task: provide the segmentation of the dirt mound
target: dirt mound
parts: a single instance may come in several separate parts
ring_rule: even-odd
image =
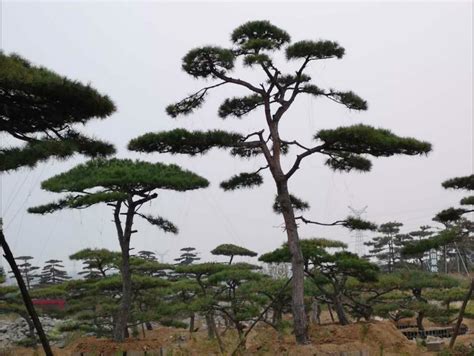
[[[69,348],[71,351],[76,353],[87,352],[111,354],[122,351],[136,351],[134,352],[143,351],[143,352],[150,351],[157,351],[163,346],[162,342],[155,340],[128,339],[121,343],[116,343],[111,340],[103,339],[98,339],[91,337],[87,338],[81,338],[74,346]]]
[[[247,349],[243,355],[285,355],[312,356],[339,355],[344,351],[349,355],[355,352],[359,355],[382,355],[386,356],[405,355],[421,355],[425,353],[412,342],[408,340],[389,322],[369,322],[367,323],[358,323],[345,326],[332,324],[317,326],[312,326],[310,330],[311,344],[302,346],[295,343],[294,337],[290,330],[280,333],[265,325],[258,326],[251,332],[247,341]],[[115,355],[121,351],[132,351],[151,354],[162,351],[162,354],[191,355],[220,355],[219,348],[215,340],[208,340],[206,330],[201,330],[191,335],[185,330],[172,328],[161,327],[146,333],[146,338],[129,339],[122,343],[115,343],[110,340],[87,337],[80,338],[56,354],[60,355],[76,355],[82,353],[88,353],[110,355]],[[230,329],[222,338],[225,348],[225,354],[231,354],[237,343],[237,335]],[[13,351],[13,355],[33,355],[25,353],[19,353],[17,350]]]
[[[260,353],[263,354],[267,353],[298,355],[302,356],[311,355],[339,355],[340,352],[361,352],[367,355],[413,355],[420,354],[422,350],[419,350],[416,345],[405,338],[395,327],[391,322],[369,322],[367,323],[360,323],[344,326],[332,324],[328,325],[314,326],[310,329],[311,344],[304,346],[296,345],[292,335],[288,335],[284,337],[278,336],[277,333],[269,329],[265,330],[265,333],[259,332],[248,343],[248,350],[256,354]]]
[[[416,346],[407,339],[391,322],[370,322],[368,323],[358,323],[345,326],[335,325],[330,325],[313,328],[312,336],[317,344],[343,344],[349,342],[361,342],[367,345],[375,346],[378,348],[382,348],[386,351],[391,351],[402,352],[416,350]]]

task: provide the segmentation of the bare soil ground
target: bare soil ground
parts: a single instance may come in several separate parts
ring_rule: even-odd
[[[296,344],[290,330],[280,333],[265,325],[257,326],[249,335],[243,355],[290,355],[307,356],[311,355],[326,356],[340,356],[344,351],[349,353],[345,355],[354,355],[349,352],[362,352],[362,355],[376,356],[414,355],[421,356],[436,355],[436,353],[427,352],[425,348],[407,339],[403,335],[391,322],[385,321],[363,322],[343,326],[332,323],[329,316],[323,314],[323,325],[310,327],[311,344],[303,346]],[[121,355],[122,351],[139,352],[135,355],[153,354],[159,354],[161,349],[163,355],[221,355],[218,345],[215,341],[207,339],[207,333],[203,328],[192,334],[185,330],[167,327],[161,327],[146,332],[144,337],[128,339],[125,343],[115,343],[109,340],[90,337],[82,337],[73,341],[64,349],[55,348],[54,352],[56,356],[88,355]],[[0,356],[31,356],[42,355],[41,349],[15,348],[11,350],[0,350]],[[237,345],[237,336],[231,331],[227,331],[223,337],[223,341],[225,345],[225,355],[230,355]],[[467,345],[474,341],[474,320],[464,320],[470,330],[469,334],[458,337],[457,344]],[[450,343],[447,338],[445,344]]]
[[[412,341],[407,340],[395,327],[391,322],[379,322],[359,323],[343,326],[332,324],[311,327],[310,332],[312,343],[304,346],[295,344],[293,335],[289,333],[279,333],[267,326],[257,327],[249,336],[247,343],[247,348],[243,355],[297,355],[301,356],[318,355],[339,355],[343,352],[361,352],[365,355],[382,355],[386,356],[405,355],[435,355],[426,352],[424,348],[418,346]],[[161,349],[164,355],[220,355],[219,348],[216,342],[207,340],[205,330],[199,331],[191,335],[185,330],[165,327],[161,327],[147,333],[144,339],[130,339],[123,343],[118,344],[108,340],[90,337],[86,338],[79,338],[63,349],[55,349],[55,356],[78,355],[82,353],[110,355],[117,355],[119,351],[152,352],[157,352]],[[1,355],[30,356],[42,354],[40,350],[21,348],[16,348],[12,350],[5,350]],[[236,335],[229,332],[223,337],[226,348],[225,354],[231,354],[237,343]],[[474,335],[465,335],[459,339],[466,342],[473,340]]]

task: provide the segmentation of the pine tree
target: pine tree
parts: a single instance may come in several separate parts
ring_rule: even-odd
[[[108,97],[100,94],[89,85],[85,85],[59,75],[43,67],[35,66],[25,59],[15,54],[7,55],[0,51],[0,97],[2,104],[0,108],[0,131],[24,143],[21,147],[0,148],[0,172],[10,171],[23,167],[33,167],[38,163],[53,157],[61,159],[65,159],[77,153],[89,156],[106,156],[115,152],[113,145],[83,135],[74,128],[75,124],[83,125],[94,118],[104,119],[115,111],[115,105]],[[3,232],[3,227],[0,220],[0,244],[17,281],[26,308],[31,317],[42,343],[46,355],[51,356],[52,352],[17,265]]]
[[[34,266],[29,262],[34,258],[30,256],[19,256],[14,259],[18,260],[22,262],[18,265],[18,267],[25,282],[28,290],[30,290],[34,280],[38,278],[38,276],[36,272],[39,268],[40,267]],[[8,272],[13,274],[13,271]]]
[[[253,257],[257,256],[257,253],[243,247],[232,244],[221,244],[210,252],[214,255],[219,255],[226,256],[230,257],[229,264],[229,265],[233,263],[232,262],[235,256],[242,256]]]
[[[115,252],[104,249],[82,249],[69,257],[74,260],[82,260],[84,264],[85,280],[73,280],[66,284],[66,290],[68,301],[67,313],[75,321],[69,328],[73,330],[79,329],[99,336],[112,336],[114,315],[118,312],[117,298],[121,298],[122,292],[121,278],[117,273],[121,264],[121,252]],[[156,308],[161,307],[160,299],[163,294],[163,288],[168,288],[169,282],[159,277],[165,275],[164,271],[173,269],[171,265],[161,263],[152,260],[148,260],[135,256],[130,256],[130,270],[132,277],[132,300],[128,326],[135,328],[143,322],[151,330],[151,321],[157,317]]]
[[[474,230],[474,224],[468,223],[463,227],[458,225],[453,227],[454,223],[462,221],[463,215],[474,212],[474,209],[468,208],[448,208],[438,213],[433,220],[443,223],[447,229],[434,238],[427,242],[423,241],[408,246],[404,249],[404,253],[409,254],[413,254],[427,251],[431,249],[443,248],[445,271],[447,274],[447,245],[454,244],[459,253],[457,242],[465,240],[472,241],[472,233]],[[447,189],[465,190],[470,192],[474,191],[474,173],[473,175],[453,178],[442,183],[442,186]],[[474,292],[474,278],[472,278],[468,291],[465,296],[461,307],[449,346],[451,348],[454,346],[465,312],[467,304]],[[460,204],[463,206],[474,206],[474,196],[468,196],[461,199]],[[467,266],[465,266],[466,270],[467,273]]]
[[[321,40],[317,41],[300,41],[292,43],[288,33],[266,21],[250,21],[236,28],[231,35],[232,49],[215,46],[206,46],[192,49],[183,58],[182,69],[194,78],[215,80],[213,82],[175,104],[170,105],[165,109],[170,117],[190,114],[202,105],[210,90],[226,85],[231,85],[247,91],[248,96],[227,98],[218,109],[218,116],[224,119],[234,117],[240,119],[258,109],[262,124],[261,130],[244,133],[227,132],[222,130],[200,131],[188,131],[181,128],[166,132],[149,133],[130,141],[129,148],[136,151],[194,155],[204,154],[213,148],[228,149],[232,155],[247,158],[262,158],[264,162],[262,167],[256,171],[237,174],[220,185],[225,191],[258,186],[263,183],[262,171],[269,170],[277,190],[275,206],[282,215],[292,256],[292,281],[294,330],[298,343],[308,343],[307,323],[304,307],[304,281],[303,260],[299,240],[297,222],[310,223],[320,225],[339,225],[359,229],[372,227],[353,218],[324,223],[308,219],[295,213],[310,206],[290,193],[289,182],[307,157],[317,153],[327,157],[326,165],[335,170],[347,172],[355,170],[365,172],[371,170],[371,163],[367,156],[386,157],[397,155],[417,155],[429,153],[432,145],[410,138],[398,137],[388,130],[375,128],[361,124],[352,126],[318,131],[313,137],[317,144],[303,143],[300,138],[289,137],[281,129],[280,123],[289,116],[289,110],[301,94],[321,98],[327,98],[352,110],[367,110],[367,102],[351,91],[325,90],[310,82],[312,78],[306,73],[310,64],[320,60],[341,59],[346,52],[337,42]],[[245,66],[258,70],[267,80],[257,85],[231,74],[240,58]],[[290,74],[273,59],[273,55],[284,48],[287,62],[300,62],[298,69]],[[282,164],[282,156],[288,154],[291,148],[298,152],[289,170],[285,170]]]
[[[354,278],[360,281],[376,281],[378,268],[374,265],[366,260],[359,257],[355,254],[345,251],[340,251],[333,253],[329,252],[328,249],[346,249],[347,245],[339,241],[316,238],[300,240],[304,259],[305,273],[319,291],[321,300],[327,303],[331,303],[334,307],[338,316],[339,322],[343,325],[349,324],[349,320],[346,315],[344,308],[346,285],[348,278]],[[261,255],[259,260],[268,263],[276,263],[287,262],[291,260],[291,254],[287,244],[271,252]]]
[[[139,251],[137,256],[140,258],[151,261],[157,261],[156,255],[154,252],[150,251],[142,250],[143,251]]]
[[[450,256],[455,257],[458,262],[463,265],[463,269],[468,272],[469,259],[467,257],[468,254],[473,254],[474,248],[474,241],[472,233],[474,232],[474,224],[469,220],[464,218],[464,216],[474,211],[474,209],[466,208],[455,208],[451,207],[440,212],[432,219],[444,225],[444,230],[428,239],[417,241],[406,246],[402,252],[407,255],[412,256],[416,254],[422,254],[433,249],[437,250],[442,249],[442,259],[444,266],[443,271],[448,274],[448,261]],[[474,175],[462,177],[452,178],[442,183],[442,186],[447,189],[456,189],[470,191],[474,191]],[[474,206],[474,197],[468,196],[460,200],[461,206]]]
[[[236,330],[239,338],[237,349],[245,349],[245,345],[247,333],[245,331],[246,326],[245,323],[257,323],[262,317],[261,310],[266,300],[254,291],[253,283],[262,281],[265,277],[260,273],[255,271],[251,265],[245,264],[229,265],[223,270],[213,274],[208,278],[209,283],[218,291],[214,295],[211,306],[212,310],[221,314]]]
[[[173,259],[180,265],[188,265],[193,263],[196,261],[200,260],[200,259],[197,254],[196,249],[192,247],[186,247],[180,249],[181,253],[179,258]]]
[[[467,196],[462,198],[459,205],[471,207],[469,208],[449,208],[442,211],[437,214],[435,218],[440,222],[451,222],[456,221],[460,219],[462,215],[468,214],[474,212],[474,196]],[[442,183],[442,186],[447,189],[465,190],[470,192],[474,191],[474,173],[473,175],[453,178],[446,181]]]
[[[44,214],[67,208],[76,209],[83,209],[99,203],[105,203],[112,208],[114,222],[121,250],[120,269],[122,280],[122,292],[121,305],[115,317],[114,341],[123,341],[125,337],[128,319],[132,301],[132,284],[130,264],[130,242],[132,234],[137,232],[133,227],[135,217],[139,217],[166,232],[177,233],[178,229],[173,223],[159,216],[154,216],[140,212],[142,206],[158,197],[157,190],[164,189],[179,191],[184,191],[208,187],[207,180],[191,172],[183,170],[179,166],[159,163],[151,163],[126,159],[95,159],[79,165],[64,173],[55,176],[41,183],[42,188],[51,192],[61,193],[68,192],[68,195],[56,202],[28,209],[30,213]],[[125,221],[122,220],[125,215]]]
[[[400,246],[403,246],[405,237],[410,238],[407,236],[399,234],[400,228],[404,224],[397,222],[387,222],[379,226],[378,232],[383,235],[375,237],[369,242],[364,244],[373,248],[369,252],[368,257],[374,257],[382,263],[382,267],[387,269],[389,273],[393,272],[396,264],[400,259]]]
[[[64,267],[61,260],[52,259],[45,262],[46,263],[42,270],[40,276],[39,274],[40,279],[39,284],[42,286],[53,285],[60,284],[67,280],[72,279],[68,275],[66,271],[63,269]]]
[[[120,311],[120,303],[117,303],[117,299],[123,299],[122,279],[120,275],[115,274],[106,277],[93,279],[75,280],[67,283],[66,294],[68,305],[66,312],[73,323],[67,327],[71,330],[80,330],[97,335],[99,337],[113,337],[115,315]],[[151,321],[156,315],[156,310],[151,306],[160,304],[157,301],[160,295],[161,290],[168,288],[169,282],[159,278],[136,274],[134,270],[132,273],[132,284],[130,308],[128,320],[128,324],[134,326]],[[128,336],[128,327],[126,332]]]
[[[408,291],[411,295],[399,298],[395,301],[398,309],[406,309],[415,313],[416,313],[416,318],[417,326],[420,331],[424,330],[423,321],[426,316],[435,316],[440,314],[440,310],[439,307],[429,304],[425,294],[428,289],[448,289],[459,286],[459,281],[451,277],[427,272],[417,271],[404,271],[400,273],[401,283],[399,288],[403,291]]]
[[[214,295],[213,284],[208,280],[211,276],[227,268],[228,266],[218,263],[208,263],[181,265],[176,266],[175,271],[178,275],[189,279],[195,282],[199,288],[199,292],[196,292],[197,304],[199,304],[199,311],[205,316],[209,338],[211,339],[216,338],[218,342],[221,352],[223,352],[223,345],[214,320],[215,311],[212,307],[214,302]]]
[[[434,236],[435,232],[432,227],[427,225],[422,225],[424,226],[420,226],[418,230],[410,232],[409,235],[411,238],[407,239],[401,244],[399,246],[401,253],[405,247],[413,242],[413,240],[417,241],[428,240]],[[409,256],[416,260],[420,268],[420,269],[432,272],[432,268],[435,266],[431,266],[431,262],[429,258],[424,251],[416,255]],[[425,258],[428,258],[428,261],[425,261]],[[403,253],[401,258],[404,258]]]
[[[93,279],[106,277],[108,274],[117,270],[118,262],[120,256],[119,253],[113,252],[106,249],[94,249],[86,248],[71,255],[69,258],[74,261],[82,261],[83,265],[83,270],[78,273],[87,279]]]

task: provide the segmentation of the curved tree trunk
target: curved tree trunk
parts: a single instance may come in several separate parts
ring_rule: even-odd
[[[4,252],[4,256],[11,268],[15,277],[22,296],[23,301],[26,309],[35,327],[37,333],[41,342],[44,351],[47,356],[54,356],[45,333],[39,318],[37,314],[27,289],[13,255],[5,238],[3,231],[2,221],[0,217],[0,245]]]
[[[416,319],[417,327],[421,334],[421,337],[424,338],[425,336],[424,331],[423,320],[425,315],[424,311],[418,311]],[[413,288],[412,292],[417,301],[418,301],[422,303],[428,303],[428,301],[422,297],[422,290],[419,288]]]
[[[300,344],[305,344],[309,342],[308,333],[308,324],[304,302],[304,261],[301,249],[293,207],[291,203],[288,187],[286,182],[277,183],[278,199],[282,212],[284,218],[288,241],[288,246],[292,256],[291,260],[292,270],[292,308],[294,323],[294,330],[296,341]]]

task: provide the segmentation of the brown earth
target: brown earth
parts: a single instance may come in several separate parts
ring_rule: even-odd
[[[310,334],[312,343],[304,346],[296,345],[294,337],[289,330],[279,333],[270,327],[265,325],[258,326],[249,334],[244,355],[290,355],[307,356],[311,355],[352,356],[351,352],[360,352],[356,355],[378,356],[413,355],[422,356],[437,355],[426,351],[426,349],[405,338],[401,332],[391,322],[385,321],[361,322],[343,326],[332,323],[327,313],[323,313],[322,318],[323,325],[310,327]],[[206,339],[207,333],[202,327],[198,332],[191,334],[185,330],[167,327],[159,327],[145,333],[145,337],[128,339],[123,343],[115,343],[110,340],[91,337],[81,337],[69,343],[67,347],[63,349],[53,348],[56,356],[86,355],[120,355],[122,351],[135,351],[134,355],[141,355],[162,351],[164,355],[220,355],[218,346],[215,341]],[[10,350],[0,350],[0,356],[39,356],[43,354],[40,349],[17,348]],[[222,338],[226,349],[224,355],[231,354],[237,344],[237,335],[232,331],[227,331]],[[474,320],[464,319],[470,330],[467,335],[459,336],[456,344],[468,345],[474,341]],[[445,339],[445,344],[449,344],[449,339]]]
[[[250,333],[244,355],[296,355],[300,356],[319,355],[341,355],[341,352],[361,352],[365,355],[382,355],[386,356],[405,355],[431,355],[421,347],[417,347],[415,343],[406,339],[395,327],[391,322],[378,322],[358,323],[345,326],[330,324],[311,327],[310,332],[312,343],[304,346],[296,345],[292,334],[288,332],[279,334],[273,329],[267,326],[260,326]],[[158,352],[162,350],[164,355],[220,355],[219,350],[216,342],[207,340],[205,331],[199,331],[191,335],[185,330],[163,327],[146,333],[146,339],[130,339],[123,343],[118,344],[108,340],[90,337],[77,339],[64,349],[55,349],[55,355],[62,356],[84,353],[111,355],[124,351],[148,352]],[[30,356],[42,354],[38,348],[36,352],[32,349],[16,348],[12,350],[0,352],[1,356],[7,355]],[[223,337],[226,348],[226,355],[231,354],[237,343],[237,336],[230,331]]]

